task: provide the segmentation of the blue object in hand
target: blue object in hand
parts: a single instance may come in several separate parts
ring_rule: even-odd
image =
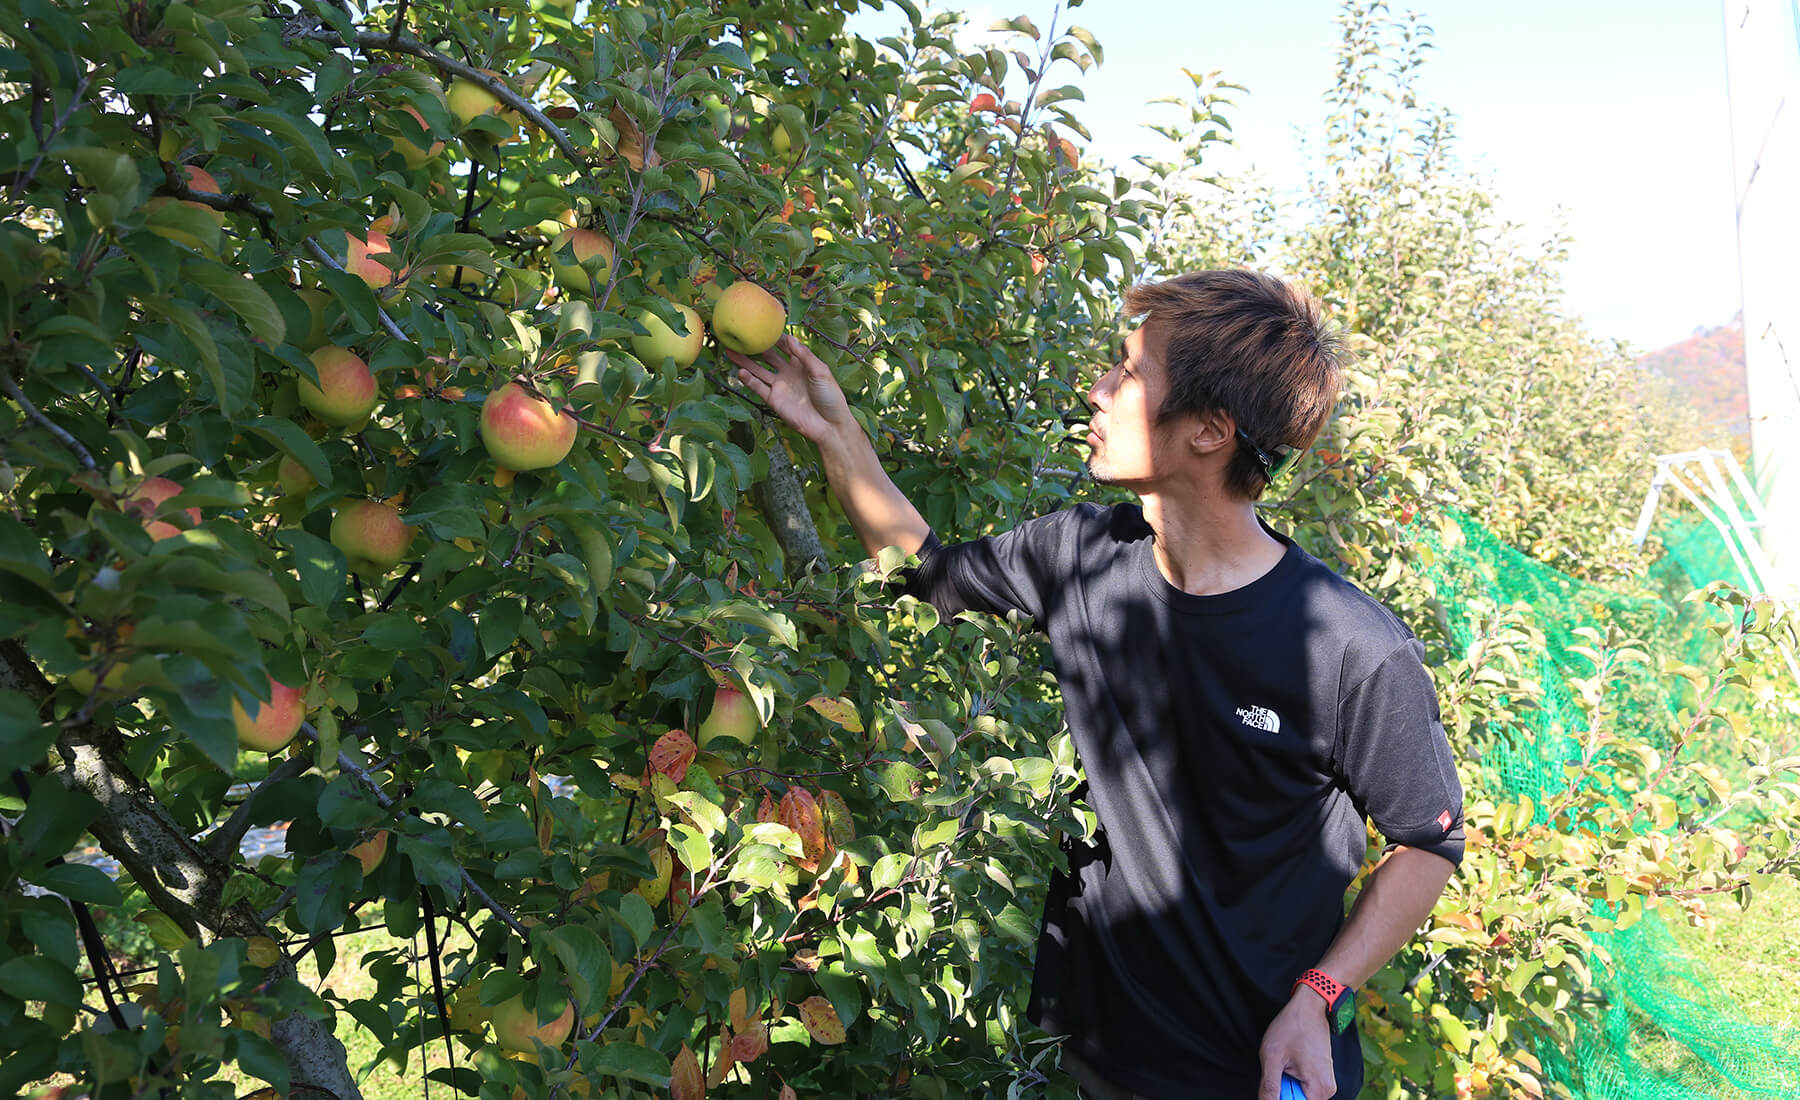
[[[1306,1100],[1306,1097],[1299,1083],[1291,1077],[1283,1075],[1281,1085],[1280,1100]]]

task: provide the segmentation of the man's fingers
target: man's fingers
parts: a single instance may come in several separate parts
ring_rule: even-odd
[[[1256,1100],[1280,1100],[1280,1083],[1282,1072],[1280,1065],[1271,1065],[1265,1062]]]
[[[771,393],[771,384],[765,379],[757,376],[747,369],[740,369],[739,374],[740,381],[753,393],[766,402],[769,398]]]

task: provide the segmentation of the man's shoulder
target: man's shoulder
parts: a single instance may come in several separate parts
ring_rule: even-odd
[[[1341,670],[1349,685],[1371,672],[1403,645],[1416,642],[1413,632],[1391,609],[1320,560],[1296,545],[1301,560],[1297,587],[1303,595],[1308,619],[1316,628],[1318,645],[1342,650]]]

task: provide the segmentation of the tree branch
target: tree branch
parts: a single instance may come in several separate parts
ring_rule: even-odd
[[[86,469],[94,470],[98,467],[91,453],[71,434],[48,418],[24,395],[21,389],[8,373],[0,369],[0,390],[15,401],[28,417],[42,426],[76,455]]]

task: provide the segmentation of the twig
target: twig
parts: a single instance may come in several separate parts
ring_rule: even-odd
[[[315,239],[307,237],[305,243],[319,261],[341,273],[345,270]],[[387,313],[377,304],[377,312],[383,326],[392,337],[402,342],[409,342],[409,338],[399,328]]]
[[[48,418],[27,398],[14,380],[5,371],[0,371],[0,390],[15,401],[29,418],[40,424],[77,456],[85,468],[91,471],[97,469],[97,464],[91,453],[71,434]]]
[[[586,165],[590,158],[578,149],[563,130],[539,109],[501,80],[482,70],[448,56],[408,36],[373,32],[361,32],[356,35],[354,44],[365,50],[400,53],[420,58],[439,71],[479,85],[547,134],[562,153],[577,165]],[[297,37],[336,44],[346,44],[340,34],[329,27],[322,25],[300,33]]]
[[[69,103],[53,121],[49,133],[36,135],[38,153],[23,175],[15,179],[8,196],[9,200],[16,200],[28,187],[40,167],[48,151],[58,134],[66,125],[73,114],[83,103],[83,97],[90,81],[84,73],[78,79]],[[34,125],[41,122],[41,113],[37,105],[38,101],[34,95],[33,118]]]
[[[462,885],[492,913],[529,944],[530,932],[475,881],[466,869],[459,869]],[[368,788],[384,809],[393,810],[396,804],[394,800],[368,772],[344,751],[340,749],[337,760],[340,767],[354,776]],[[301,729],[304,734],[315,741],[320,740],[317,731],[309,722],[302,722]]]

